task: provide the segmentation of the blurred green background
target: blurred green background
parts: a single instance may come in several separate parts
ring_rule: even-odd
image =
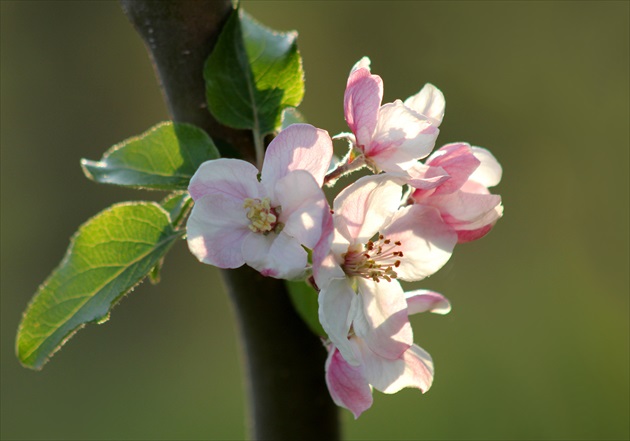
[[[629,2],[289,2],[244,2],[244,7],[265,24],[278,29],[298,29],[308,88],[302,108],[309,121],[333,134],[347,130],[343,119],[342,98],[349,68],[363,55],[371,56],[373,71],[384,78],[386,102],[409,96],[431,81],[445,93],[448,107],[438,144],[464,140],[490,149],[504,166],[504,179],[496,191],[504,196],[505,215],[491,234],[479,242],[460,245],[443,271],[415,286],[435,289],[450,297],[454,308],[450,316],[418,316],[413,319],[416,341],[435,357],[437,378],[429,394],[408,390],[392,396],[375,393],[375,405],[357,421],[343,411],[344,434],[347,439],[629,439],[628,218],[629,83]],[[15,359],[13,345],[20,316],[31,296],[64,254],[70,235],[90,216],[119,200],[157,198],[152,194],[96,185],[82,177],[79,158],[97,159],[110,146],[168,117],[144,47],[115,2],[1,2],[1,9],[2,274],[1,279],[1,438],[6,439],[235,439],[244,438],[244,389],[233,315],[214,268],[199,264],[180,243],[168,257],[160,286],[144,283],[120,303],[105,326],[88,325],[40,372],[25,370]]]

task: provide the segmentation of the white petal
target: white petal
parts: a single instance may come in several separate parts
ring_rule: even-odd
[[[187,223],[187,240],[190,251],[202,262],[222,268],[238,268],[245,263],[241,250],[242,243],[251,232],[248,227],[250,222],[242,205],[242,200],[236,199],[223,193],[218,193],[207,195],[196,201]]]
[[[405,100],[404,104],[413,110],[431,119],[432,123],[437,127],[442,123],[445,110],[445,100],[442,92],[432,84],[428,83],[415,95],[411,96]]]
[[[434,313],[442,315],[449,313],[451,310],[450,302],[442,295],[436,292],[421,289],[408,292],[405,293],[408,306],[408,313],[409,315],[428,311]]]
[[[332,141],[326,131],[307,124],[293,124],[278,134],[267,148],[261,174],[261,182],[268,186],[273,186],[278,180],[287,175],[290,171],[303,170],[313,175],[316,182],[321,186],[331,160],[333,152]]]
[[[266,235],[259,233],[254,233],[248,236],[243,243],[242,248],[242,252],[246,263],[250,266],[258,271],[265,276],[287,279],[293,279],[299,276],[304,272],[307,262],[307,254],[296,239],[282,232],[278,234],[272,233]]]
[[[365,150],[365,155],[377,165],[381,170],[394,172],[407,169],[413,166],[417,160],[426,157],[434,147],[439,130],[426,118],[405,106],[399,99],[393,103],[385,104],[379,109],[378,120],[370,145]]]
[[[413,335],[408,318],[407,305],[402,288],[398,282],[394,280],[390,282],[383,280],[377,283],[363,279],[358,279],[358,296],[357,301],[358,307],[353,319],[353,325],[356,335],[364,340],[371,350],[383,357],[391,359],[396,359],[413,344]]]
[[[410,387],[420,389],[424,394],[431,386],[433,381],[434,371],[433,363],[430,355],[418,346],[414,344],[398,359],[394,360],[390,360],[380,357],[376,354],[370,352],[366,345],[359,345],[364,365],[364,370],[368,382],[383,393],[392,394],[397,392],[404,388]]]
[[[188,189],[193,200],[197,200],[208,194],[222,193],[242,201],[246,198],[257,198],[261,197],[260,192],[262,188],[257,179],[258,170],[251,164],[241,160],[222,158],[204,162],[196,172],[191,179]]]
[[[331,341],[339,350],[347,362],[356,366],[359,362],[354,347],[348,340],[348,335],[351,323],[351,308],[356,295],[352,288],[348,279],[333,279],[323,288],[320,287],[319,299],[319,319],[321,324]]]
[[[315,246],[321,237],[323,216],[330,210],[323,192],[310,174],[299,170],[290,173],[277,182],[275,189],[275,197],[281,207],[279,219],[284,225],[283,232],[295,238],[303,245],[311,249]]]
[[[400,265],[395,268],[399,279],[407,281],[417,281],[433,274],[438,270],[448,261],[457,242],[457,236],[454,230],[442,220],[439,212],[433,208],[415,204],[401,209],[395,214],[391,222],[380,232],[393,243],[398,241],[402,243],[397,250],[403,252],[403,257],[392,258],[400,261]]]
[[[401,202],[402,188],[395,180],[385,175],[364,176],[342,191],[334,200],[333,207],[336,228],[345,236],[343,229],[346,229],[351,244],[364,243],[371,239],[391,217],[397,210]]]
[[[481,163],[480,165],[470,177],[470,180],[477,182],[487,187],[491,187],[497,185],[500,181],[502,177],[502,168],[494,156],[486,149],[479,147],[472,147],[475,156]]]

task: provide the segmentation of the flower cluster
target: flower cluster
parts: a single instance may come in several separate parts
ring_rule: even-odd
[[[380,77],[371,73],[369,59],[363,58],[351,70],[344,97],[345,119],[351,131],[334,137],[348,140],[351,149],[343,162],[329,170],[333,152],[332,141],[327,132],[307,124],[293,124],[284,130],[268,145],[261,171],[245,161],[223,158],[204,163],[191,180],[189,190],[195,204],[187,225],[189,250],[201,261],[222,268],[234,268],[247,264],[266,276],[287,279],[308,279],[319,292],[319,320],[327,335],[324,341],[329,352],[324,374],[333,401],[358,416],[372,404],[372,387],[389,394],[410,386],[426,392],[433,382],[433,363],[429,354],[415,344],[408,314],[427,311],[442,314],[450,312],[450,302],[438,293],[422,290],[405,292],[400,282],[419,281],[435,273],[448,261],[457,242],[468,242],[486,235],[502,214],[501,198],[487,190],[500,182],[502,168],[489,151],[463,143],[447,144],[432,153],[446,108],[442,92],[429,83],[411,97],[382,105],[383,83]],[[339,176],[365,166],[373,173],[360,178],[339,192],[330,207],[322,190],[324,184],[332,185]]]

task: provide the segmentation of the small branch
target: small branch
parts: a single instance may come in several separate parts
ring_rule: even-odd
[[[283,281],[265,277],[245,266],[238,269],[221,271],[236,314],[244,347],[244,356],[251,421],[251,435],[255,439],[292,440],[336,440],[340,438],[337,409],[327,391],[324,378],[325,349],[294,311]],[[255,162],[255,147],[251,132],[235,130],[222,126],[215,121],[205,107],[205,86],[202,74],[204,63],[232,9],[231,0],[192,0],[188,1],[122,0],[123,9],[145,42],[152,59],[171,114],[175,121],[192,123],[205,129],[214,140],[223,140],[232,145],[243,159]],[[229,149],[223,148],[221,154],[230,157]]]
[[[358,170],[366,166],[365,158],[362,154],[350,162],[349,160],[340,165],[336,168],[327,174],[324,179],[324,184],[328,186],[333,186],[338,179],[345,175],[353,172]]]

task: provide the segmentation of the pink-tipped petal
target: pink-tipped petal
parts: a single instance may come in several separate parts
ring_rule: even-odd
[[[442,295],[436,292],[421,289],[408,292],[405,293],[408,307],[408,315],[425,312],[429,312],[443,315],[449,313],[451,310],[450,302]]]
[[[359,294],[357,299],[358,307],[354,316],[353,325],[356,335],[365,341],[371,350],[383,357],[390,359],[396,359],[413,344],[413,333],[408,319],[407,306],[403,290],[399,283],[394,280],[390,282],[383,280],[376,282],[359,278],[357,281]]]
[[[438,187],[433,194],[449,194],[454,192],[461,188],[471,175],[480,166],[480,161],[476,158],[470,145],[465,143],[448,144],[435,151],[427,160],[426,164],[432,167],[438,167],[446,171],[451,178]]]
[[[347,363],[338,350],[331,345],[325,367],[326,372],[325,378],[328,389],[335,404],[351,411],[356,419],[366,410],[370,408],[373,401],[372,390],[364,375],[362,366],[354,366]]]
[[[333,278],[344,278],[343,270],[339,266],[332,255],[330,254],[332,242],[334,234],[334,225],[332,215],[329,210],[323,214],[321,228],[321,235],[319,240],[313,249],[312,255],[313,265],[313,275],[318,288],[321,281],[323,286],[329,280]]]
[[[417,281],[433,274],[438,270],[449,260],[457,240],[456,234],[452,228],[444,222],[436,209],[420,205],[412,205],[401,209],[394,216],[391,222],[381,233],[393,243],[400,242],[401,244],[397,250],[403,252],[403,257],[396,259],[401,262],[395,269],[399,279],[407,281]]]
[[[381,170],[395,172],[408,169],[415,165],[416,161],[428,155],[434,147],[439,130],[426,118],[405,106],[399,99],[393,103],[385,104],[379,109],[378,120],[370,145],[365,150],[365,155]]]
[[[303,170],[311,174],[321,188],[322,184],[333,154],[332,140],[326,131],[307,124],[293,124],[278,134],[267,148],[261,174],[261,181],[266,185],[272,185],[293,170]]]
[[[311,249],[317,244],[321,236],[321,230],[323,218],[330,209],[323,192],[312,176],[307,172],[298,170],[290,173],[277,182],[275,189],[275,195],[282,209],[278,220],[284,224],[283,232],[295,238],[303,245]]]
[[[281,231],[279,234],[272,233],[265,236],[259,233],[253,233],[246,238],[242,246],[242,252],[246,263],[264,275],[276,278],[287,279],[293,279],[300,276],[304,273],[307,262],[307,253],[296,239]]]
[[[245,263],[241,250],[241,245],[251,232],[248,227],[250,222],[242,205],[242,201],[222,193],[216,193],[207,195],[196,201],[187,223],[187,240],[190,251],[202,262],[222,268],[238,268]]]
[[[493,155],[486,149],[479,147],[471,147],[476,158],[480,161],[480,165],[471,176],[470,179],[486,187],[492,187],[498,185],[502,177],[502,167]]]
[[[344,112],[346,121],[349,127],[356,137],[356,141],[359,148],[369,145],[373,133],[377,124],[377,119],[383,93],[383,85],[380,76],[370,74],[368,69],[360,68],[352,71],[348,80],[348,84],[344,96]]]
[[[411,96],[405,100],[404,104],[413,110],[429,118],[437,128],[442,122],[445,110],[445,100],[442,92],[432,84],[428,83],[415,95]]]
[[[405,183],[416,189],[420,190],[424,192],[435,189],[448,180],[451,179],[450,175],[445,170],[440,167],[432,167],[418,162],[407,170],[401,173],[397,174],[403,177]]]
[[[457,230],[475,230],[493,224],[501,217],[503,210],[501,203],[501,198],[499,195],[489,194],[488,189],[480,184],[472,181],[468,181],[462,186],[461,190],[449,195],[439,196],[435,196],[424,202],[439,209],[445,222]]]
[[[375,235],[397,210],[401,202],[402,188],[395,180],[385,175],[364,176],[342,191],[334,200],[333,207],[336,217],[336,224],[343,235],[344,229],[351,244],[365,243]]]
[[[359,362],[354,347],[347,338],[350,328],[352,316],[351,315],[355,301],[356,295],[350,284],[351,282],[346,278],[341,279],[332,279],[323,287],[320,286],[320,291],[318,299],[319,305],[319,319],[321,324],[331,341],[339,350],[347,362],[356,366]]]
[[[370,69],[371,61],[368,56],[363,56],[352,68],[348,80],[347,84],[351,84],[351,81],[358,77],[354,74],[359,71],[363,71],[362,74],[364,76],[370,74]]]
[[[188,189],[192,199],[196,201],[208,194],[222,193],[242,201],[246,198],[259,198],[261,187],[257,178],[258,170],[251,164],[241,160],[233,159],[220,158],[203,163],[192,177]]]

